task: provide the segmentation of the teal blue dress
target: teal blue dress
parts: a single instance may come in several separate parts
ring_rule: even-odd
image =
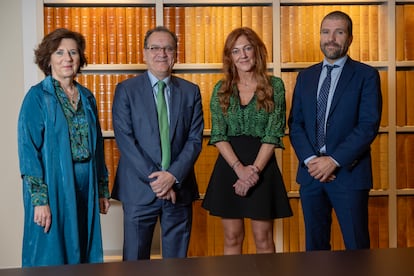
[[[78,109],[74,110],[61,90],[58,83],[50,75],[40,83],[32,87],[26,95],[20,111],[18,123],[18,150],[21,176],[23,180],[24,228],[22,256],[22,267],[103,262],[103,254],[99,207],[99,197],[109,197],[107,182],[107,171],[104,160],[103,141],[97,113],[96,101],[92,93],[84,87],[76,83],[80,95]],[[52,220],[50,231],[45,233],[43,228],[34,223],[34,206],[50,205]]]

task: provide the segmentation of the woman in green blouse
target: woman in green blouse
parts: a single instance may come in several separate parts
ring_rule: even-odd
[[[276,147],[283,148],[282,138],[285,130],[286,110],[283,80],[274,76],[268,76],[266,72],[266,64],[267,52],[264,44],[255,32],[249,28],[244,27],[233,30],[228,36],[225,43],[223,55],[223,64],[224,78],[215,85],[210,104],[212,122],[211,137],[209,143],[216,146],[220,153],[215,165],[203,203],[203,207],[207,209],[212,215],[221,217],[224,233],[224,254],[241,254],[244,237],[244,218],[250,218],[256,247],[257,253],[271,253],[276,251],[273,239],[273,219],[291,216],[292,214],[281,174],[276,161],[274,151]]]
[[[46,76],[44,80],[32,87],[26,95],[21,107],[18,123],[18,149],[21,173],[23,181],[23,199],[25,212],[22,257],[22,266],[36,266],[99,262],[103,261],[102,243],[99,213],[107,213],[109,206],[108,177],[104,159],[103,140],[97,114],[96,100],[91,92],[73,79],[86,62],[85,53],[85,39],[81,34],[64,29],[58,29],[45,36],[35,51],[35,62]]]

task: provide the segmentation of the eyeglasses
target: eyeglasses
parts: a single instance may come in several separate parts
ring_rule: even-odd
[[[152,46],[144,48],[148,50],[149,50],[151,54],[157,54],[161,52],[161,51],[165,51],[168,54],[172,54],[177,50],[174,48],[169,46],[165,47],[155,46]]]
[[[247,53],[253,51],[253,49],[254,49],[252,45],[247,45],[242,48],[235,48],[231,50],[232,55],[235,55],[236,56],[241,54],[243,50],[243,53]]]

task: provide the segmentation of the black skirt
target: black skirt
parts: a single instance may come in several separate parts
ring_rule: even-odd
[[[202,207],[209,211],[211,215],[227,218],[248,218],[262,220],[280,218],[292,216],[292,213],[281,173],[278,166],[274,154],[262,171],[258,183],[248,191],[248,194],[244,197],[237,195],[234,190],[233,185],[238,179],[236,174],[220,154],[216,161],[203,202]],[[261,145],[260,138],[245,136],[240,136],[236,137],[230,137],[230,143],[239,159],[244,165],[253,164],[259,151]]]

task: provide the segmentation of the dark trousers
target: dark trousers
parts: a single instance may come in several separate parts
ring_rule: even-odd
[[[148,205],[123,204],[124,216],[124,235],[123,260],[132,260],[149,259],[151,252],[151,245],[155,226],[159,217],[160,220],[161,232],[162,258],[181,258],[186,257],[189,243],[192,221],[192,204],[184,205],[172,204],[171,201],[157,199]]]
[[[316,180],[308,185],[301,185],[300,190],[300,194],[305,223],[306,239],[306,250],[331,250],[330,240],[331,236],[332,212],[334,208],[340,226],[344,242],[346,249],[363,249],[370,248],[370,243],[368,227],[368,206],[369,190],[352,190],[347,187],[346,183],[342,183],[337,180],[327,183],[322,183]]]

